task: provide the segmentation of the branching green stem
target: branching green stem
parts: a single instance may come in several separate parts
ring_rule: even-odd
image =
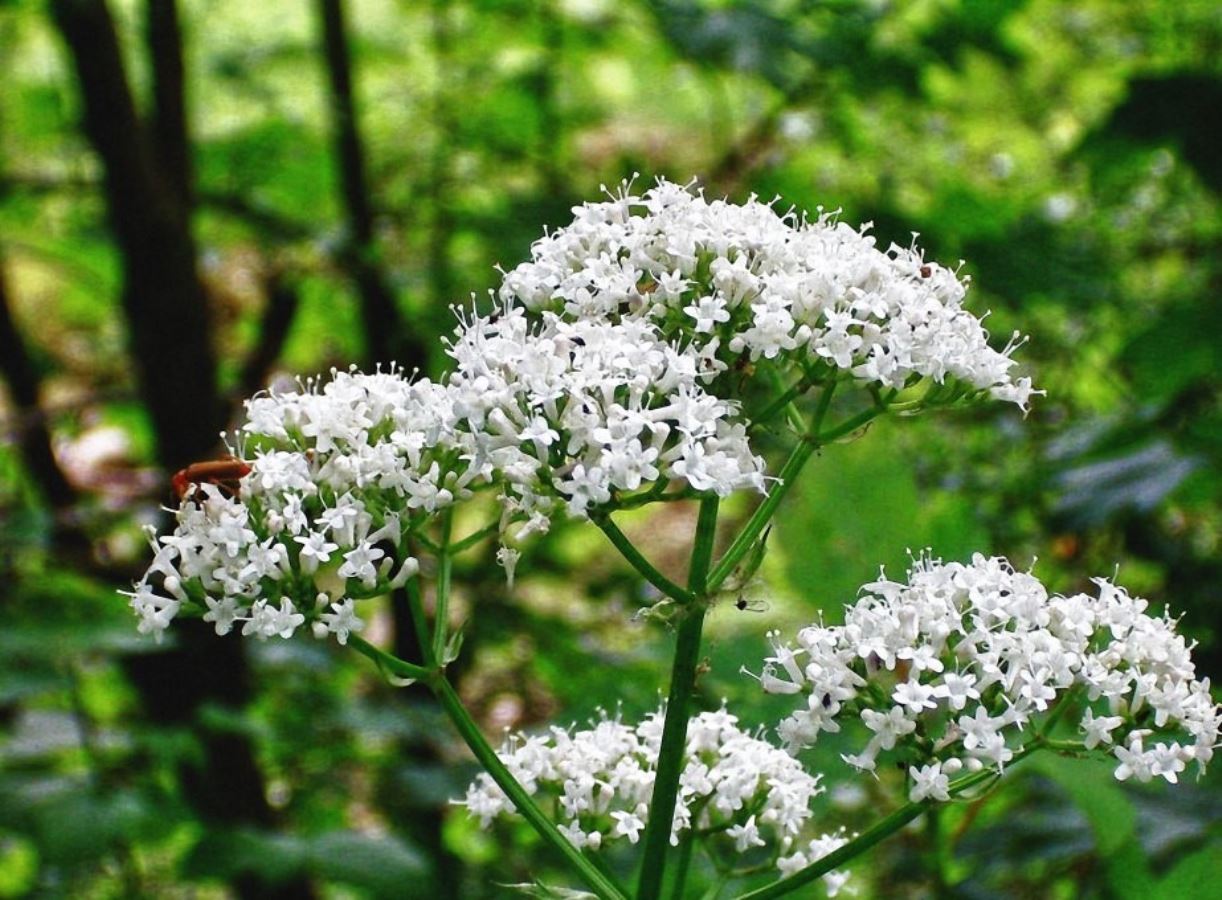
[[[847,420],[823,433],[818,433],[816,439],[818,444],[823,445],[830,443],[846,435],[858,430],[883,413],[889,410],[889,407],[885,408],[871,407],[851,417]]]
[[[689,604],[693,598],[692,593],[678,586],[659,571],[643,556],[612,520],[609,515],[605,514],[593,519],[623,556],[643,578],[665,595],[681,604]]]
[[[648,822],[645,833],[637,900],[656,900],[660,896],[686,742],[689,701],[695,685],[706,604],[709,568],[714,548],[719,500],[714,495],[701,501],[688,578],[688,593],[692,600],[679,625],[666,711]],[[682,883],[675,890],[682,891]]]
[[[682,838],[678,850],[678,857],[672,872],[672,881],[669,894],[670,900],[682,900],[695,843],[695,836],[694,831],[690,830]]]
[[[423,599],[419,577],[411,577],[407,582],[405,586],[409,609],[425,667],[431,668],[436,665],[437,660],[433,653],[428,621],[423,608]]]
[[[433,670],[410,663],[380,649],[356,635],[350,635],[348,645],[374,662],[381,671],[402,678],[406,678],[418,681],[426,681],[432,676]]]
[[[808,376],[804,377],[770,403],[753,418],[750,427],[754,429],[767,422],[780,411],[789,408],[794,401],[812,387],[814,383]]]
[[[929,801],[910,803],[897,810],[846,844],[796,873],[766,886],[739,896],[738,900],[760,900],[783,896],[809,883],[860,855],[903,827],[924,812]]]
[[[534,828],[541,838],[563,857],[591,891],[604,900],[627,900],[627,894],[621,889],[591,861],[585,858],[558,830],[555,825],[537,806],[530,795],[502,762],[468,713],[454,689],[439,672],[436,677],[429,679],[429,686],[465,742],[484,769],[509,798],[517,810]]]
[[[936,802],[930,799],[918,802],[911,802],[892,813],[850,841],[801,870],[778,881],[739,896],[736,900],[762,900],[786,895],[856,858],[915,819]],[[995,779],[998,774],[995,770],[988,769],[965,776],[950,785],[950,794],[954,797],[979,784]],[[1045,745],[1038,739],[1015,752],[1011,765]]]
[[[430,689],[461,736],[482,767],[505,793],[518,811],[532,826],[542,839],[564,859],[590,890],[602,900],[628,900],[628,894],[571,844],[535,803],[530,795],[499,758],[463,705],[457,693],[439,669],[429,669],[409,663],[370,644],[360,637],[351,636],[348,645],[373,661],[382,671],[422,682]]]
[[[457,555],[474,546],[497,531],[500,525],[500,521],[498,519],[458,541],[454,542],[449,549],[451,556]]]
[[[777,507],[795,481],[798,474],[818,446],[810,438],[804,438],[794,447],[779,473],[779,481],[752,515],[708,577],[707,590],[714,593],[749,551],[771,519]]]

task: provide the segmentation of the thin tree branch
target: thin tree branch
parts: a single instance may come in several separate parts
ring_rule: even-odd
[[[300,304],[300,296],[295,283],[281,273],[275,271],[266,281],[265,290],[266,300],[259,326],[258,338],[242,367],[238,389],[242,397],[249,397],[264,387],[271,370],[278,361]]]
[[[194,199],[199,206],[244,222],[258,232],[260,237],[278,242],[289,243],[313,238],[320,230],[311,223],[285,214],[258,203],[239,193],[223,189],[196,186]],[[39,173],[0,175],[0,199],[13,193],[28,193],[37,195],[67,192],[96,191],[103,187],[102,183],[91,177],[47,175]]]
[[[379,263],[374,231],[374,217],[366,175],[363,143],[359,130],[357,106],[353,90],[352,66],[342,0],[319,0],[322,46],[328,80],[334,145],[339,170],[341,194],[349,232],[344,261],[358,291],[368,353],[371,362],[399,362],[405,369],[426,368],[427,350],[420,340],[408,334],[385,273]]]
[[[2,257],[0,260],[0,374],[7,381],[14,405],[25,426],[17,439],[25,467],[51,507],[58,511],[70,508],[77,499],[76,492],[63,474],[53,453],[50,433],[39,407],[39,381],[34,364],[13,320]]]

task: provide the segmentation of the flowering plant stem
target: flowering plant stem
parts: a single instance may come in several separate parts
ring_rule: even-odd
[[[779,481],[752,515],[718,563],[707,578],[707,589],[714,593],[747,554],[771,519],[777,507],[809,458],[817,448],[816,441],[805,435],[792,450],[780,472]]]
[[[540,810],[526,790],[507,769],[466,710],[460,698],[446,679],[439,675],[428,683],[445,711],[484,769],[511,800],[519,812],[534,828],[537,833],[563,857],[591,891],[604,900],[626,900],[628,894],[620,888],[590,860],[586,858],[561,834],[548,816]]]
[[[452,523],[452,509],[446,509],[441,515],[440,537],[433,637],[432,658],[444,664],[448,638],[448,604],[451,585],[453,551],[451,547]]]
[[[917,802],[911,802],[893,812],[850,841],[801,870],[776,882],[738,896],[735,900],[764,900],[788,894],[858,857],[915,819],[927,810],[937,806],[937,801],[927,799]],[[949,791],[952,796],[957,796],[979,784],[996,780],[999,776],[997,770],[987,769],[966,776],[951,785]],[[1011,765],[1037,750],[1047,746],[1045,740],[1037,739],[1015,751]]]
[[[429,688],[477,760],[543,840],[563,857],[588,888],[602,900],[627,900],[628,894],[615,883],[566,839],[502,762],[466,709],[456,691],[439,669],[429,669],[409,663],[370,644],[357,636],[351,636],[349,645],[373,661],[384,671],[399,677],[421,681]],[[422,635],[421,642],[426,644],[427,638]]]
[[[632,543],[611,519],[609,515],[605,514],[594,520],[624,557],[642,577],[666,596],[682,604],[687,604],[693,600],[693,594],[677,585],[656,569]]]
[[[707,606],[708,574],[714,547],[719,500],[714,496],[701,500],[694,544],[689,567],[687,591],[690,601],[679,625],[661,744],[644,843],[637,897],[641,900],[656,900],[660,895],[685,750],[689,700],[695,685],[704,617]],[[675,895],[680,896],[683,886],[681,876],[673,886]]]

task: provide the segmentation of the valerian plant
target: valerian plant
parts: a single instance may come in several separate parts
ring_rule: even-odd
[[[742,896],[778,897],[820,878],[833,896],[845,883],[842,867],[931,807],[985,789],[1018,760],[1037,751],[1115,757],[1117,778],[1175,780],[1192,763],[1203,770],[1218,742],[1219,712],[1172,620],[1105,579],[1093,594],[1051,596],[1034,576],[981,554],[964,564],[919,557],[905,581],[867,584],[840,625],[811,624],[792,637],[771,633],[772,652],[752,674],[764,692],[793,696],[795,709],[771,731],[745,732],[728,709],[689,715],[707,609],[758,566],[777,507],[820,447],[859,433],[873,419],[989,400],[1026,407],[1037,391],[1013,370],[1019,335],[995,350],[979,318],[962,307],[968,283],[912,246],[879,249],[873,237],[822,212],[812,220],[772,203],[711,201],[692,187],[662,181],[638,197],[629,183],[535,243],[530,260],[507,272],[485,312],[467,309],[447,346],[453,369],[438,383],[389,371],[344,371],[251,399],[230,448],[250,471],[235,484],[202,483],[184,494],[173,533],[151,537],[154,561],[130,595],[141,631],[160,638],[177,614],[198,614],[221,634],[290,638],[302,631],[358,650],[393,678],[427,685],[485,770],[459,802],[485,825],[500,817],[523,816],[598,898],[682,896],[693,851],[701,848],[724,878],[770,870],[775,880]],[[664,706],[636,724],[605,715],[588,727],[511,737],[499,752],[489,744],[446,677],[459,649],[448,610],[453,558],[493,535],[511,581],[524,543],[562,517],[590,522],[658,592],[677,641]],[[906,773],[907,801],[859,835],[838,830],[811,807],[825,776],[805,771],[795,754],[842,727],[865,740],[844,762],[863,773],[894,763]],[[687,580],[680,585],[665,576],[614,522],[618,511],[683,500],[699,506]],[[419,663],[405,661],[362,639],[362,602],[398,590],[407,598],[421,642]],[[715,548],[720,500],[742,490],[762,498],[719,556]],[[630,891],[599,858],[609,846],[640,845],[637,882]],[[499,509],[482,528],[456,535],[454,509],[492,497]],[[764,431],[789,443],[788,457],[772,471],[754,446]]]

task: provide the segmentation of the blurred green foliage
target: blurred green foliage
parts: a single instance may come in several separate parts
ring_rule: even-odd
[[[571,206],[626,177],[698,177],[711,194],[774,196],[802,208],[841,208],[847,222],[872,221],[881,243],[919,241],[940,261],[966,260],[974,301],[1000,343],[1014,330],[1031,336],[1018,355],[1046,393],[1026,420],[997,409],[881,424],[855,442],[826,449],[777,524],[758,606],[715,610],[700,691],[709,706],[728,696],[749,726],[769,722],[769,706],[738,672],[763,657],[765,629],[834,617],[883,563],[895,574],[924,546],[948,558],[1002,552],[1064,591],[1119,568],[1122,583],[1176,613],[1197,640],[1203,674],[1221,674],[1218,364],[1222,275],[1222,11],[1209,0],[627,0],[352,0],[346,6],[375,237],[367,252],[438,373],[453,303],[480,297],[546,227],[564,224]],[[149,705],[131,679],[151,647],[137,637],[116,589],[142,562],[144,524],[167,498],[149,417],[138,396],[99,164],[79,127],[80,97],[65,48],[41,2],[0,2],[0,251],[12,314],[37,376],[40,409],[77,502],[52,511],[18,450],[32,417],[12,398],[0,410],[0,896],[252,896],[303,877],[321,897],[497,897],[505,884],[557,875],[528,829],[481,833],[446,801],[460,794],[473,768],[428,700],[384,684],[358,659],[309,643],[249,645],[250,685],[239,704],[220,698],[181,718]],[[319,22],[313,4],[186,0],[180,6],[195,192],[192,216],[223,389],[238,416],[244,365],[266,339],[264,312],[277,279],[297,292],[293,317],[264,379],[279,382],[361,360],[368,344],[343,246],[349,238],[330,128]],[[1047,760],[1022,767],[986,801],[945,809],[939,827],[952,838],[940,888],[956,897],[1217,897],[1222,788],[1216,778],[1170,790],[1116,785],[1106,770]],[[655,706],[671,644],[663,627],[631,618],[650,598],[591,529],[564,529],[532,549],[511,592],[488,551],[457,574],[467,635],[459,686],[488,730],[584,719],[602,705],[634,716]],[[217,739],[251,745],[271,819],[246,828],[222,827],[202,814],[184,786]],[[860,897],[927,897],[935,883],[925,836],[909,831],[877,849],[854,878]],[[133,93],[146,111],[153,78],[143,35],[148,3],[112,1]],[[674,510],[626,524],[667,571],[680,571],[693,514]],[[863,828],[882,788],[867,783],[832,793],[828,822]],[[810,754],[811,767],[842,774],[834,740]],[[63,516],[85,545],[64,543]]]

